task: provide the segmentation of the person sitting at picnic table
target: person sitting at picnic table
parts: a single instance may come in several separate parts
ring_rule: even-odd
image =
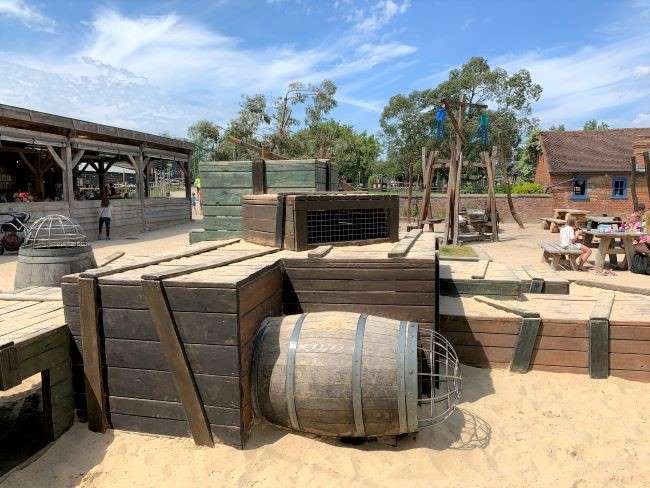
[[[576,220],[574,216],[569,216],[566,221],[566,223],[560,230],[560,246],[565,249],[573,251],[580,251],[581,253],[577,260],[578,262],[578,267],[582,267],[587,261],[591,255],[592,251],[590,248],[579,242],[583,238],[583,233],[581,229],[576,230]]]

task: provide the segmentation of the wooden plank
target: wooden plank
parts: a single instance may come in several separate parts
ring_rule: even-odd
[[[261,159],[252,161],[252,178],[253,194],[262,194],[266,193],[267,186],[266,184],[266,180],[265,161]]]
[[[21,384],[22,379],[20,373],[18,357],[18,352],[13,342],[10,342],[0,345],[0,391],[5,391]]]
[[[81,336],[83,344],[83,359],[86,384],[85,389],[89,429],[96,432],[104,432],[109,426],[105,403],[106,393],[106,387],[103,374],[104,362],[104,356],[99,309],[100,305],[98,293],[97,279],[92,277],[81,277],[79,281],[79,289]]]
[[[634,294],[650,296],[650,288],[646,288],[629,286],[612,283],[604,282],[598,282],[587,280],[573,280],[572,283],[583,286],[605,289],[608,290]]]
[[[537,317],[522,317],[522,322],[519,334],[516,343],[510,370],[514,372],[525,373],[529,370],[533,351],[537,338],[541,320],[538,315]]]
[[[423,233],[422,229],[413,229],[408,232],[406,236],[399,241],[389,250],[388,255],[389,258],[402,258],[406,256],[417,240]]]
[[[180,398],[184,408],[195,443],[199,445],[210,446],[214,445],[208,421],[198,389],[179,334],[167,302],[164,289],[160,280],[144,279],[142,285],[149,310],[164,353],[169,365]]]
[[[590,377],[600,379],[607,378],[609,373],[609,319],[613,307],[615,296],[613,292],[607,291],[600,294],[591,311],[588,328],[589,330],[589,371]]]
[[[322,258],[326,256],[333,248],[333,246],[331,245],[322,245],[324,246],[319,246],[309,251],[308,252],[308,258]]]
[[[471,277],[473,279],[485,279],[485,278],[490,262],[489,260],[479,260],[476,264],[476,268]]]
[[[522,309],[500,301],[483,296],[476,296],[472,298],[475,300],[475,301],[489,305],[494,308],[518,315],[524,318],[539,318],[539,313]]]

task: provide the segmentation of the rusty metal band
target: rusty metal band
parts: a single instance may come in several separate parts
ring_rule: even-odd
[[[399,433],[407,433],[406,402],[406,392],[404,371],[405,369],[406,331],[406,322],[402,321],[399,324],[398,335],[396,369],[398,393],[397,399],[398,403]]]
[[[417,351],[418,327],[418,323],[409,322],[406,327],[406,338],[404,378],[406,393],[406,412],[408,432],[416,432],[418,428],[417,408],[418,400]]]
[[[297,417],[295,405],[295,361],[296,351],[300,336],[302,326],[307,314],[302,314],[297,320],[295,324],[290,337],[289,348],[287,354],[287,365],[285,383],[285,387],[287,406],[291,427],[296,430],[300,430],[300,426]]]
[[[355,340],[355,345],[353,354],[352,373],[352,389],[353,411],[355,426],[355,436],[361,437],[365,437],[365,429],[363,417],[362,394],[362,390],[361,385],[362,381],[363,355],[363,345],[367,316],[361,313],[357,322]]]
[[[263,418],[258,398],[259,364],[261,349],[266,334],[268,330],[268,326],[265,321],[257,333],[253,345],[253,352],[251,369],[252,373],[252,404],[255,415],[259,418]]]

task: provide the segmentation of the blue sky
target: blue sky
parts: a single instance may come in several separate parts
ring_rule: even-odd
[[[650,126],[650,0],[586,1],[537,1],[515,0],[489,1],[361,0],[311,1],[307,0],[133,1],[54,1],[0,0],[0,102],[141,130],[184,136],[188,125],[203,117],[223,124],[237,111],[241,93],[280,95],[291,81],[317,82],[328,77],[339,85],[335,117],[360,129],[377,132],[381,109],[392,95],[435,85],[472,55],[480,55],[509,71],[526,67],[545,90],[533,111],[544,127],[558,122],[578,129],[587,118],[598,118],[615,127]]]

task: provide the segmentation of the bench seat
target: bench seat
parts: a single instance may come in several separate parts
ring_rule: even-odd
[[[578,270],[579,266],[577,262],[577,258],[581,253],[581,251],[562,248],[558,243],[554,242],[543,241],[538,244],[543,249],[543,261],[549,263],[554,270],[560,270],[560,260],[566,255],[571,265],[572,270]]]
[[[541,218],[542,228],[546,230],[550,229],[551,233],[559,233],[559,227],[566,224],[566,220],[555,218]]]

